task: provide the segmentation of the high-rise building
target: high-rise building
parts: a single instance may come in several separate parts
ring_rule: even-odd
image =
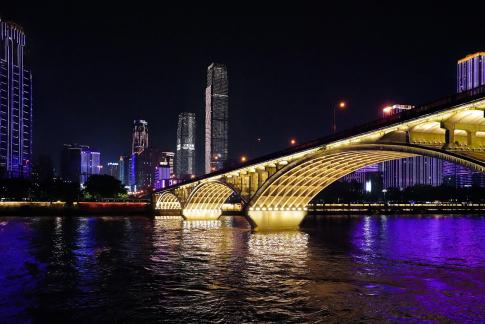
[[[100,174],[101,169],[100,158],[100,153],[91,150],[89,146],[73,144],[64,144],[61,156],[61,176],[65,181],[76,182],[80,182],[81,188],[91,175]]]
[[[24,48],[26,44],[26,37],[22,27],[10,22],[0,20],[0,168],[3,176],[12,177],[29,177],[31,170],[32,140],[32,76],[30,70],[28,70],[24,56]]]
[[[174,178],[173,179],[173,175],[170,170],[171,168],[167,160],[160,162],[159,166],[156,167],[155,171],[155,175],[154,179],[155,179],[154,189],[159,190],[175,184],[178,183],[178,179]]]
[[[124,155],[120,156],[118,164],[119,164],[118,170],[119,172],[118,178],[120,181],[124,186],[128,186],[130,185],[129,178],[130,156],[128,155]]]
[[[225,161],[228,159],[228,125],[229,113],[228,108],[229,104],[228,87],[228,80],[227,69],[225,65],[213,63],[208,67],[207,76],[207,86],[205,96],[206,101],[205,118],[205,174],[222,169]]]
[[[104,174],[109,175],[117,179],[119,179],[119,163],[117,162],[108,162],[104,170]]]
[[[185,178],[195,174],[195,135],[196,137],[195,129],[196,125],[195,114],[193,113],[184,112],[179,114],[178,119],[176,154],[176,169],[175,167],[176,174],[179,179]]]
[[[473,54],[468,55],[464,58],[459,60],[457,64],[457,91],[458,93],[472,89],[480,86],[485,84],[485,52],[478,52]]]
[[[442,184],[442,160],[435,158],[424,156],[419,156],[413,157],[389,161],[380,164],[380,168],[383,173],[383,184],[384,188],[397,188],[404,189],[404,188],[416,185],[427,185],[438,186]],[[383,108],[383,116],[386,117],[394,115],[414,108],[414,106],[408,105],[394,105]]]
[[[134,125],[132,143],[132,154],[137,153],[135,154],[140,154],[144,149],[148,147],[148,123],[144,120],[134,120]]]
[[[155,175],[156,167],[159,166],[162,161],[162,153],[160,149],[155,148],[151,147],[146,147],[141,154],[136,155],[135,162],[135,182],[137,190],[148,190],[154,187],[155,180]]]
[[[175,153],[173,152],[164,151],[163,153],[162,151],[162,162],[167,162],[167,163],[169,167],[170,177],[174,177],[175,176],[174,165]]]
[[[485,84],[485,52],[477,52],[457,61],[457,91],[458,93],[476,88]],[[482,180],[485,176],[481,173],[475,172],[468,168],[448,162],[444,162],[443,165],[443,182],[447,185],[459,188],[464,187],[469,187],[473,185],[478,186],[484,186]]]

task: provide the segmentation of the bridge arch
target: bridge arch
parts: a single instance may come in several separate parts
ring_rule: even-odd
[[[166,191],[161,193],[161,194],[156,196],[155,208],[156,210],[169,211],[179,211],[179,213],[182,209],[182,204],[179,199],[174,193],[167,191]]]
[[[485,173],[485,163],[474,159],[438,149],[427,148],[409,144],[359,144],[318,152],[305,158],[290,163],[276,173],[258,189],[247,205],[247,213],[254,226],[261,229],[276,227],[281,228],[298,226],[301,221],[306,214],[306,206],[316,195],[328,186],[342,177],[363,167],[381,162],[420,155],[434,157],[454,162]]]
[[[187,219],[216,219],[220,217],[222,213],[222,206],[233,193],[240,194],[231,185],[218,181],[211,181],[207,182],[204,182],[200,184],[195,188],[191,192],[182,211],[182,215]]]

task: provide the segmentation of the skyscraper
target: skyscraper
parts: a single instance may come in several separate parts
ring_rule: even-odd
[[[179,114],[178,118],[177,137],[176,154],[175,156],[176,160],[175,171],[178,178],[182,179],[195,174],[195,138],[196,134],[195,132],[196,122],[194,113],[185,112]]]
[[[140,154],[144,149],[148,147],[148,123],[144,120],[134,120],[134,124],[132,144],[132,154]]]
[[[457,61],[457,91],[458,93],[476,88],[485,84],[485,52],[479,52],[469,55]],[[443,169],[444,183],[450,186],[457,187],[469,187],[473,185],[480,186],[482,185],[482,181],[474,181],[474,179],[482,179],[484,176],[480,173],[475,172],[468,168],[448,162],[443,162]]]
[[[227,69],[225,65],[213,63],[208,67],[207,76],[207,85],[205,97],[206,101],[205,120],[205,172],[208,173],[219,170],[223,167],[224,162],[228,159],[228,117],[229,119],[228,104],[229,100],[228,93],[228,82]]]
[[[32,140],[32,76],[25,63],[24,54],[24,48],[26,44],[26,37],[22,28],[14,23],[2,21],[0,18],[0,168],[4,176],[11,177],[29,177],[31,170]]]
[[[458,93],[472,89],[480,86],[485,84],[485,52],[478,52],[473,54],[468,55],[464,58],[459,60],[457,64],[457,91]]]

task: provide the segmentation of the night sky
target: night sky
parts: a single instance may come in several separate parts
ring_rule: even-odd
[[[144,6],[116,7],[112,5],[83,6],[46,4],[28,5],[12,1],[0,6],[0,17],[23,25],[28,38],[28,59],[34,79],[34,155],[49,154],[57,164],[63,143],[77,143],[89,145],[100,151],[103,163],[114,160],[130,150],[133,118],[148,120],[150,144],[168,150],[175,150],[178,112],[196,112],[199,139],[197,148],[198,168],[202,170],[204,99],[207,66],[213,61],[226,64],[228,68],[230,99],[230,155],[235,158],[245,153],[251,158],[288,146],[289,138],[294,137],[301,142],[329,134],[331,127],[332,107],[341,97],[349,101],[349,110],[339,113],[337,126],[340,130],[377,118],[383,106],[394,103],[418,104],[454,93],[455,87],[456,61],[467,54],[485,50],[485,21],[480,7],[444,6],[438,1],[436,6],[401,7],[367,2],[357,5],[347,2],[340,7],[326,7],[310,10],[316,16],[304,16],[302,10],[294,10],[300,16],[233,16],[238,10],[226,13],[203,10],[182,10]]]

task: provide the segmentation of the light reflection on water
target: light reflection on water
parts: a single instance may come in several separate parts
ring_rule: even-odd
[[[267,232],[253,232],[243,217],[224,217],[216,221],[186,221],[174,216],[131,217],[64,217],[0,218],[0,322],[37,321],[184,321],[188,322],[205,321],[233,322],[272,321],[314,322],[319,321],[485,321],[485,217],[421,216],[364,216],[358,217],[342,216],[308,217],[300,231]]]

